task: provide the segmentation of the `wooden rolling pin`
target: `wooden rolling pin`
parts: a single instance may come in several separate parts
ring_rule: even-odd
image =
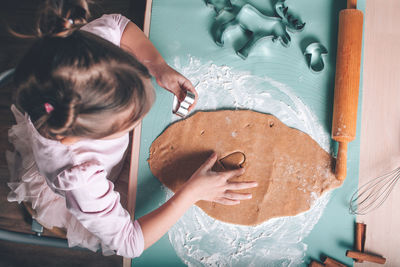
[[[362,44],[363,13],[356,9],[357,0],[348,0],[347,5],[347,9],[340,11],[339,16],[338,42],[336,68],[334,96],[333,118],[332,127],[332,138],[339,143],[335,171],[337,179],[344,180],[346,176],[347,166],[347,143],[355,139],[356,133],[357,115],[359,88],[360,71]]]

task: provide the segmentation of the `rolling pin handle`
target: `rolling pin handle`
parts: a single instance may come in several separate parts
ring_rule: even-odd
[[[335,173],[338,180],[342,181],[346,178],[347,166],[347,149],[348,143],[346,142],[339,142],[339,146],[336,160]]]
[[[347,3],[347,9],[357,9],[357,0],[348,0]]]

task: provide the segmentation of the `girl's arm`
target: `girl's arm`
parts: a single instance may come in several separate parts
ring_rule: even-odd
[[[141,226],[144,238],[144,249],[148,248],[164,235],[194,203],[200,200],[212,201],[227,205],[235,205],[240,203],[240,200],[251,199],[251,194],[247,193],[238,193],[231,190],[249,189],[258,185],[254,182],[229,182],[228,180],[233,177],[242,175],[245,169],[240,169],[224,172],[213,172],[211,170],[217,159],[215,152],[192,176],[183,186],[182,188],[175,193],[173,197],[157,209],[146,215],[138,219]]]
[[[178,97],[179,101],[183,101],[186,95],[186,90],[193,92],[196,96],[197,100],[197,93],[194,87],[190,81],[172,68],[166,63],[158,51],[150,41],[138,27],[130,21],[125,28],[120,43],[121,47],[131,53],[143,64],[148,68],[151,74],[155,77],[158,84],[162,87],[173,93]],[[193,108],[194,104],[190,107]]]

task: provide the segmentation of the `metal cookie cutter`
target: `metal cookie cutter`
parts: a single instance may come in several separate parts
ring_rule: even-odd
[[[314,73],[318,73],[322,71],[323,70],[325,66],[323,57],[324,58],[328,53],[327,49],[320,43],[316,42],[309,44],[306,48],[304,52],[304,54],[306,58],[309,69]]]
[[[174,98],[173,109],[173,113],[181,117],[185,117],[188,113],[189,111],[189,107],[194,103],[195,99],[195,94],[187,90],[185,99],[181,102],[179,104],[179,102],[176,96]]]

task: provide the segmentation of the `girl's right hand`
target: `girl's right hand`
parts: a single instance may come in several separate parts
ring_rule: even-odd
[[[251,198],[251,194],[247,193],[238,193],[231,190],[236,190],[252,188],[258,185],[254,182],[230,182],[229,179],[243,174],[244,170],[240,169],[224,172],[214,172],[211,170],[217,159],[217,155],[214,153],[171,198],[157,209],[139,218],[139,222],[142,230],[145,242],[145,248],[149,247],[165,234],[194,203],[200,200],[212,201],[227,205],[233,205],[238,204],[243,200]]]
[[[249,193],[243,193],[233,192],[236,190],[247,189],[256,187],[258,184],[255,182],[230,182],[229,179],[242,175],[244,172],[244,168],[222,172],[215,172],[211,170],[217,159],[216,153],[213,153],[191,177],[185,184],[182,189],[187,191],[192,198],[193,203],[202,200],[215,202],[226,205],[235,205],[240,203],[240,200],[244,200],[251,199],[252,195]]]

